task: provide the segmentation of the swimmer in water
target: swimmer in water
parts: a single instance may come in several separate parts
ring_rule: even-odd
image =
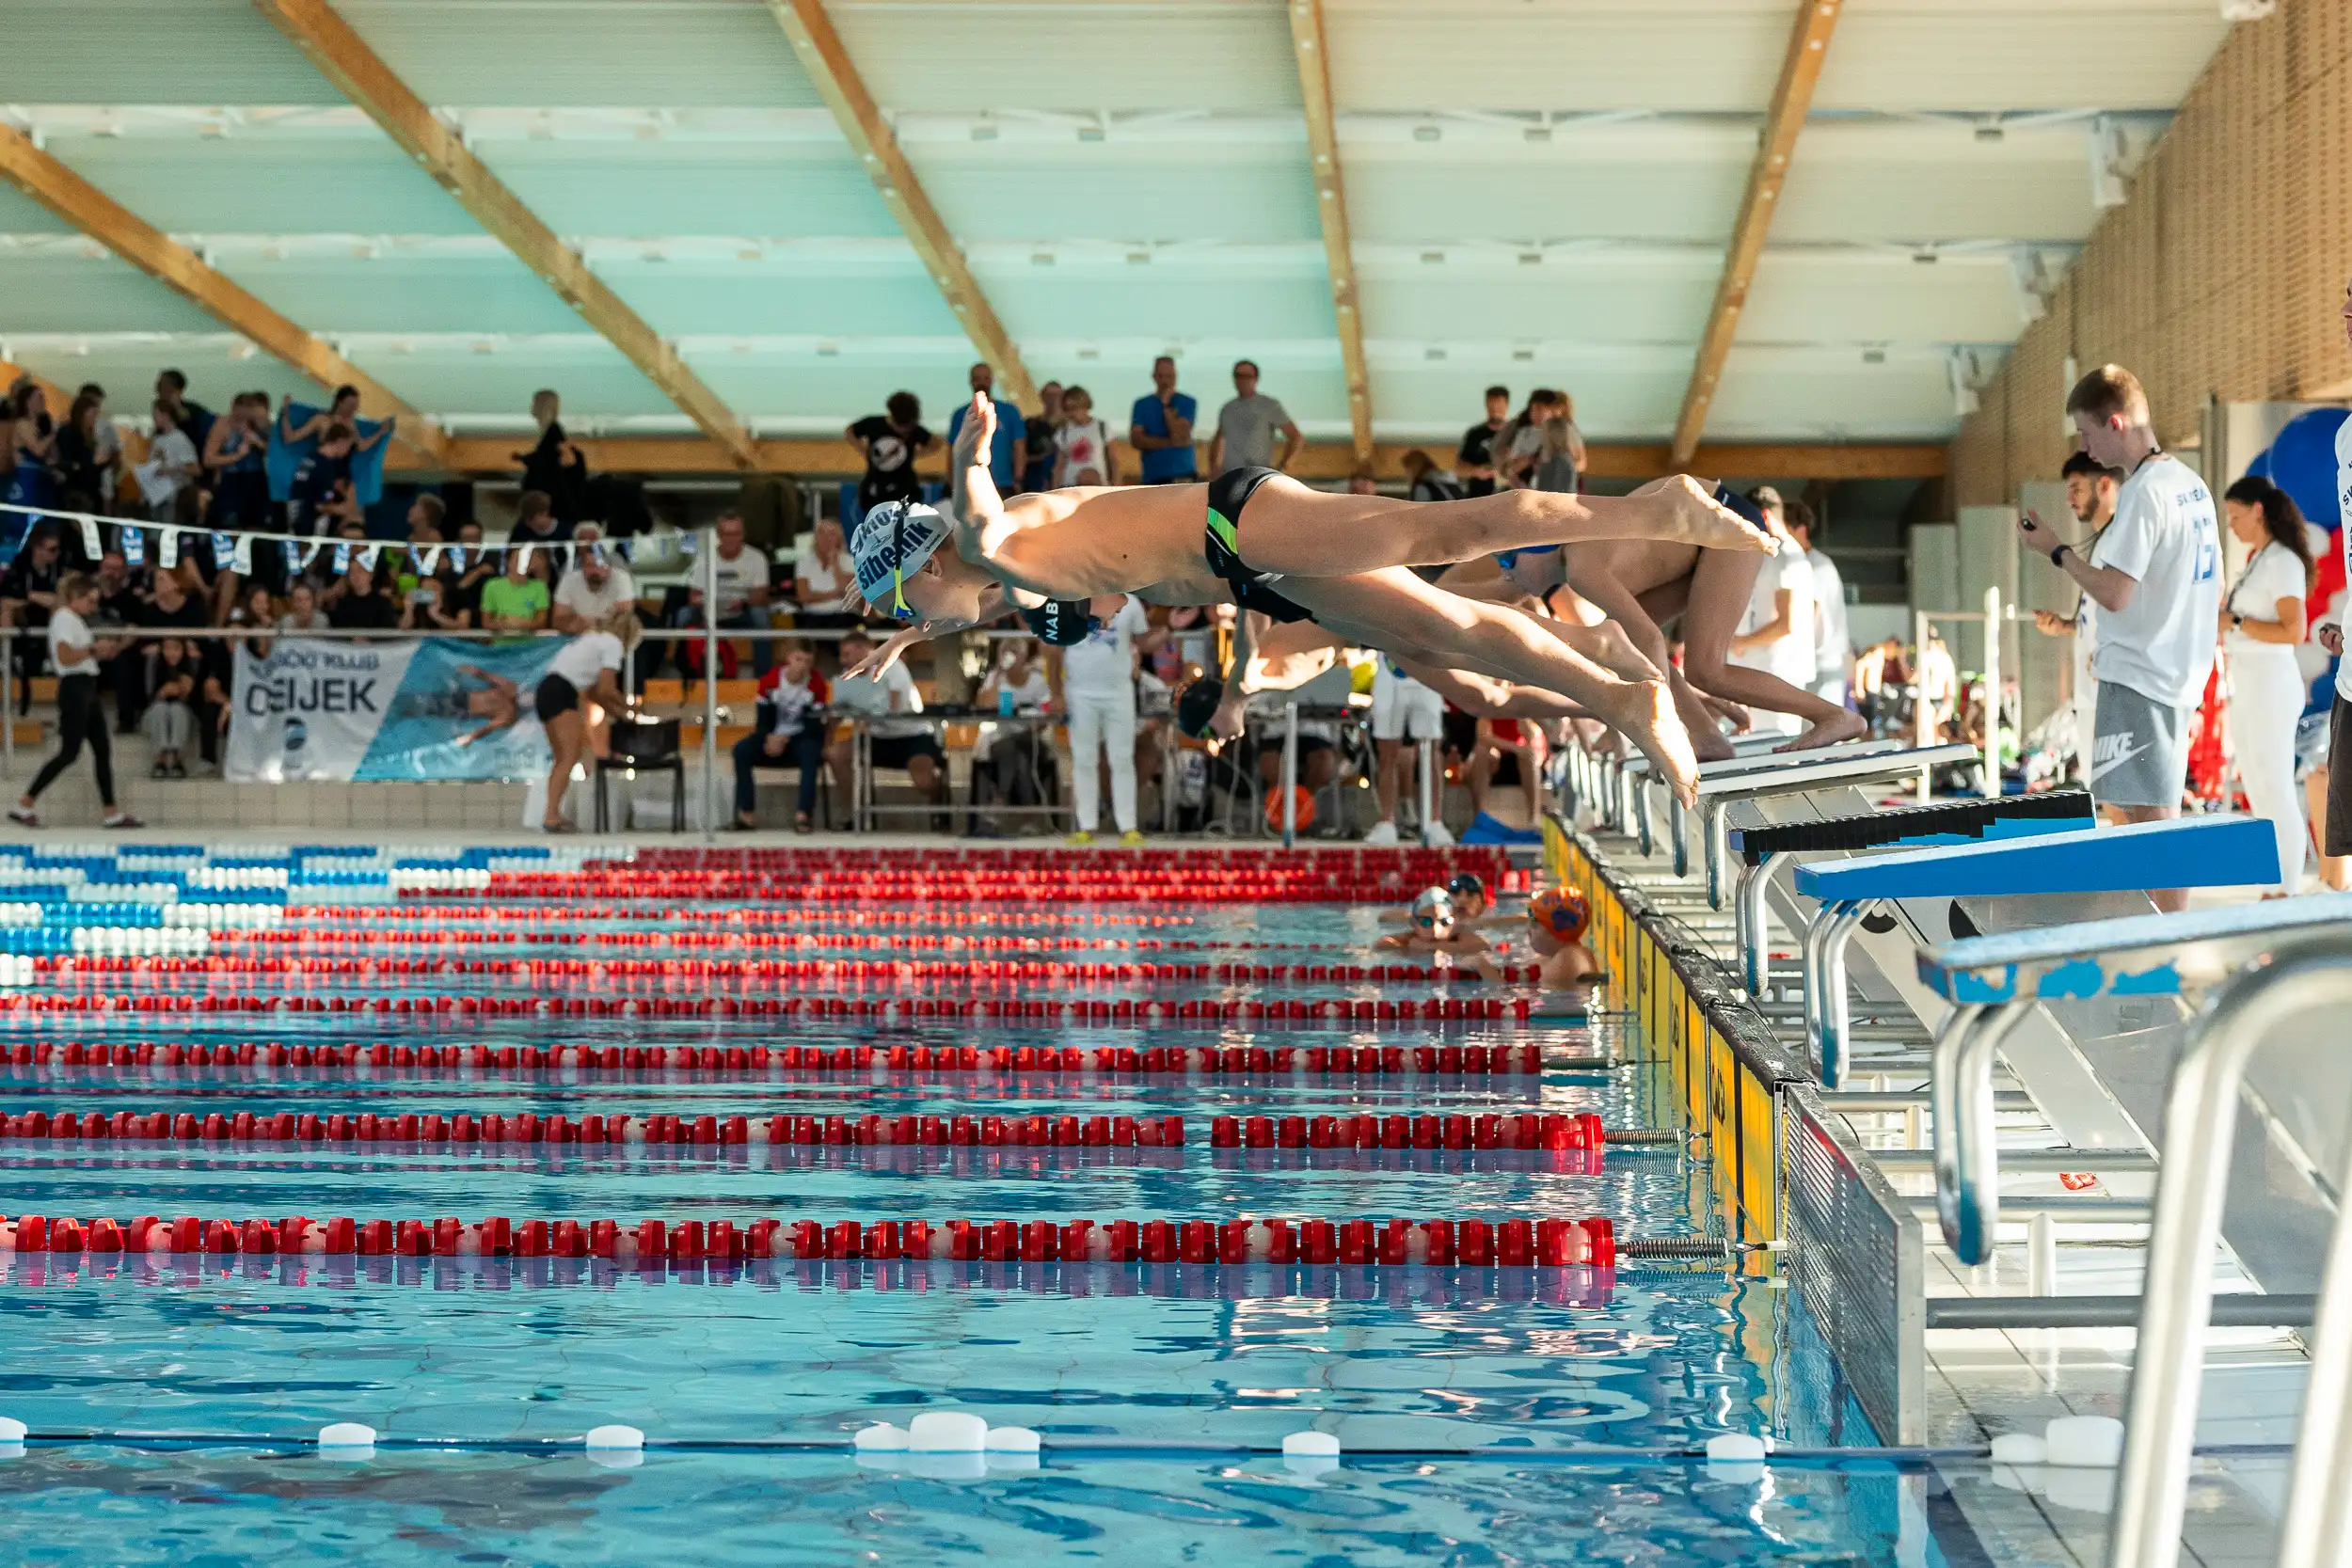
[[[850,545],[862,596],[898,619],[977,623],[983,592],[998,589],[1041,638],[1067,645],[1087,635],[1086,602],[1100,594],[1133,594],[1155,603],[1203,603],[1229,594],[1240,608],[1283,621],[1310,619],[1391,652],[1558,692],[1630,736],[1677,784],[1694,790],[1695,762],[1661,672],[1632,680],[1600,665],[1515,612],[1438,592],[1406,570],[1511,548],[1577,540],[1661,540],[1765,557],[1779,545],[1685,475],[1657,482],[1626,498],[1602,498],[1525,491],[1427,504],[1316,491],[1271,469],[1239,468],[1210,484],[1071,489],[1002,499],[980,455],[994,434],[995,405],[977,395],[950,466],[959,486],[955,519],[919,503],[887,502],[867,513]],[[1216,728],[1223,738],[1241,731],[1239,682]]]
[[[1379,938],[1374,944],[1375,950],[1423,954],[1474,963],[1488,958],[1490,950],[1482,937],[1456,925],[1454,899],[1446,887],[1429,887],[1417,895],[1408,910],[1406,929]]]
[[[1473,872],[1456,872],[1445,885],[1455,931],[1464,933],[1509,924],[1513,918],[1496,911],[1494,900],[1483,879]],[[1383,911],[1378,917],[1383,924],[1411,923],[1412,911]]]
[[[1582,989],[1605,982],[1608,977],[1593,951],[1582,942],[1590,922],[1590,905],[1581,891],[1565,886],[1547,890],[1531,899],[1526,913],[1530,943],[1538,960],[1539,983],[1547,990]],[[1477,966],[1490,978],[1499,978],[1499,968],[1486,960]]]

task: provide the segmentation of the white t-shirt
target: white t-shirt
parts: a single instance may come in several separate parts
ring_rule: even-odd
[[[770,564],[766,557],[747,543],[732,561],[721,553],[716,559],[715,569],[719,619],[732,619],[742,613],[748,606],[751,593],[770,586]]]
[[[1013,693],[1015,710],[1042,710],[1050,705],[1052,695],[1050,684],[1041,670],[1032,666],[1026,677],[1017,684],[1002,681],[980,701],[983,707],[999,701],[997,691],[1009,689]]]
[[[2352,579],[2352,420],[2348,420],[2338,428],[2335,445],[2338,472],[2340,514],[2337,536],[2344,557],[2348,579]],[[2339,664],[2336,681],[2337,694],[2346,702],[2352,702],[2352,658],[2345,658]],[[2346,603],[2352,604],[2352,597],[2347,597]]]
[[[2280,598],[2305,598],[2309,586],[2303,564],[2289,549],[2268,539],[2253,555],[2229,593],[2224,606],[2248,620],[2275,621],[2278,615],[2277,605]],[[2291,644],[2259,641],[2240,630],[2232,630],[2222,643],[2233,659],[2275,657],[2292,663],[2296,652]]]
[[[1818,679],[1814,627],[1814,582],[1811,565],[1804,554],[1785,544],[1780,551],[1763,563],[1739,630],[1743,636],[1770,624],[1776,616],[1777,593],[1786,589],[1790,594],[1788,632],[1764,647],[1732,654],[1729,660],[1746,667],[1765,671],[1792,685],[1809,689]]]
[[[819,559],[812,546],[801,551],[797,558],[794,576],[809,583],[811,596],[802,602],[801,609],[813,613],[836,613],[844,609],[843,589],[850,574],[845,569],[849,564],[846,551],[831,568]]]
[[[882,677],[845,676],[834,682],[831,705],[836,711],[874,718],[867,730],[877,738],[896,738],[929,733],[930,727],[922,723],[874,717],[894,713],[920,714],[925,708],[915,681],[904,664],[894,664]]]
[[[1064,689],[1069,694],[1100,697],[1132,694],[1135,667],[1133,641],[1149,629],[1148,616],[1140,601],[1130,595],[1114,615],[1095,627],[1083,641],[1064,648]]]
[[[600,671],[617,671],[622,667],[624,649],[619,638],[610,632],[591,632],[570,639],[558,652],[548,667],[548,674],[562,676],[579,691],[586,692],[596,685]]]
[[[47,626],[48,653],[52,669],[59,675],[96,675],[97,666],[94,657],[85,657],[80,663],[68,667],[60,658],[60,647],[69,645],[86,650],[93,649],[94,637],[83,617],[61,605],[53,611]]]
[[[611,565],[602,590],[590,589],[582,571],[576,567],[565,573],[556,588],[552,597],[555,605],[565,607],[591,623],[601,622],[616,609],[636,600],[638,596],[632,576],[624,566]]]
[[[1092,470],[1095,483],[1108,483],[1110,434],[1107,426],[1100,419],[1081,423],[1069,423],[1058,426],[1054,436],[1057,456],[1055,481],[1057,487],[1067,487],[1078,483],[1077,477],[1083,470]]]
[[[2157,703],[2192,709],[2200,703],[2217,654],[2215,633],[2222,590],[2220,541],[2214,501],[2201,478],[2176,458],[2160,452],[2143,461],[2120,487],[2114,522],[2102,533],[2098,562],[2133,577],[2138,584],[2123,611],[2100,610],[2094,671],[2099,681],[2119,683]]]
[[[1804,553],[1811,569],[1815,603],[1816,669],[1818,677],[1844,676],[1851,659],[1843,578],[1831,558],[1818,547]]]

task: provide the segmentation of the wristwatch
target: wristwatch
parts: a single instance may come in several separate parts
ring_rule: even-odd
[[[2070,546],[2062,543],[2049,551],[2049,558],[2053,565],[2062,567],[2061,558],[2066,552]]]

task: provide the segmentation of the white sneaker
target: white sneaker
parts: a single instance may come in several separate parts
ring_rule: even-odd
[[[1401,842],[1396,824],[1391,820],[1379,821],[1366,832],[1362,841],[1364,847],[1395,847]]]
[[[1454,834],[1441,823],[1431,823],[1423,827],[1422,833],[1422,844],[1427,847],[1441,847],[1454,846],[1456,841]]]

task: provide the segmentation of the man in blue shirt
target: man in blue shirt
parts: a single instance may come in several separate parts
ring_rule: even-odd
[[[1173,358],[1165,356],[1155,360],[1152,371],[1154,392],[1136,401],[1131,417],[1130,443],[1141,455],[1141,475],[1145,483],[1185,483],[1199,481],[1192,431],[1198,405],[1193,398],[1176,391],[1177,371]]]
[[[982,361],[970,367],[969,383],[972,391],[988,395],[996,411],[996,429],[992,447],[990,471],[1002,495],[1020,491],[1021,463],[1025,451],[1025,420],[1021,411],[1010,403],[994,398],[993,391],[993,373],[989,365]],[[969,412],[969,403],[958,407],[951,418],[948,434],[951,449]]]

